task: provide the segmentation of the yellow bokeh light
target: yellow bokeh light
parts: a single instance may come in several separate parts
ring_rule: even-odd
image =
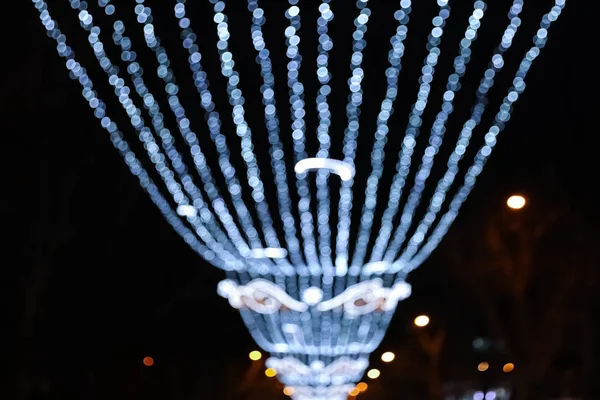
[[[489,366],[490,365],[486,362],[481,362],[477,367],[479,371],[483,372],[488,370]]]
[[[291,396],[295,393],[295,389],[292,387],[286,387],[283,389],[283,393],[287,396]]]
[[[416,317],[414,321],[414,324],[418,327],[424,327],[428,325],[430,321],[430,319],[428,316],[424,315],[419,315],[421,316]]]
[[[261,359],[262,357],[262,355],[260,351],[253,351],[249,353],[249,358],[253,361],[257,361]]]
[[[270,378],[275,377],[277,373],[275,369],[271,368],[267,368],[265,371],[265,375]]]
[[[354,397],[359,395],[360,393],[359,389],[357,389],[356,387],[352,389],[349,393],[350,396],[354,396]]]
[[[363,392],[367,390],[368,388],[368,384],[364,382],[361,382],[357,384],[356,388],[361,392]]]
[[[392,362],[395,358],[395,354],[392,352],[386,352],[382,354],[381,359],[382,361],[387,363]]]
[[[524,197],[520,195],[513,195],[508,198],[506,203],[509,208],[514,209],[516,210],[521,209],[526,205],[526,201]]]
[[[380,375],[381,374],[379,370],[377,369],[372,369],[367,372],[367,376],[371,379],[377,379]]]
[[[506,363],[503,368],[503,372],[508,373],[512,372],[513,371],[515,367],[513,363]]]

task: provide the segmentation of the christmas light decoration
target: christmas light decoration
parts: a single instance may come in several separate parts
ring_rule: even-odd
[[[83,96],[125,162],[170,224],[199,255],[228,274],[216,290],[239,312],[258,345],[271,354],[266,364],[286,386],[285,393],[296,399],[346,399],[368,368],[368,356],[379,346],[398,302],[411,295],[411,287],[405,280],[408,273],[422,264],[443,238],[475,184],[525,86],[525,77],[547,41],[549,27],[560,15],[567,0],[558,0],[542,20],[531,47],[526,53],[477,154],[448,205],[445,201],[459,173],[459,166],[487,107],[487,95],[505,64],[504,58],[520,26],[524,0],[514,0],[508,11],[508,24],[478,86],[473,109],[449,155],[446,172],[436,185],[425,213],[417,223],[417,212],[444,139],[454,102],[472,57],[471,45],[476,41],[488,6],[481,0],[475,1],[442,95],[440,111],[436,114],[419,165],[413,162],[424,120],[442,52],[441,41],[451,14],[451,1],[430,2],[435,15],[431,22],[416,100],[412,105],[388,191],[383,189],[386,148],[399,87],[412,9],[411,0],[400,0],[394,16],[397,26],[390,41],[384,98],[378,107],[375,130],[359,117],[364,98],[366,32],[372,13],[368,0],[357,0],[346,92],[348,99],[340,160],[332,137],[332,80],[335,74],[329,67],[334,47],[331,27],[336,12],[329,0],[318,3],[316,58],[315,99],[308,99],[306,59],[300,53],[305,6],[298,0],[289,0],[283,15],[273,16],[285,22],[284,28],[289,117],[281,104],[272,54],[267,45],[266,13],[257,0],[235,1],[202,0],[211,6],[215,35],[210,40],[194,31],[192,5],[182,0],[174,0],[172,9],[187,62],[174,69],[172,55],[158,35],[150,0],[137,0],[132,8],[108,0],[68,1],[101,71],[93,75],[79,62],[45,0],[32,0],[50,37],[56,41],[58,54],[64,59],[71,78],[79,82]],[[250,23],[249,49],[256,59],[261,104],[250,102],[236,61],[227,7],[244,11]],[[103,101],[92,79],[110,87],[142,147],[129,143],[112,115],[120,112]],[[209,84],[206,43],[215,43],[220,71],[210,78],[226,83],[222,93]],[[174,75],[187,70],[200,101],[191,110]],[[357,165],[359,134],[373,137],[370,150],[370,169],[363,174]],[[354,190],[359,179],[365,184],[364,200],[359,202]],[[250,127],[251,116],[261,113],[265,127]],[[194,116],[201,108],[207,126],[199,126]],[[135,19],[126,30],[121,15],[133,15]],[[267,157],[271,171],[260,170],[261,158]],[[230,106],[217,106],[217,97],[223,95]],[[316,131],[317,148],[311,149],[309,138]],[[315,114],[316,126],[309,126],[308,113]],[[371,369],[368,376],[375,380],[381,372]],[[252,351],[250,358],[257,361],[261,353]],[[361,211],[353,226],[353,210]],[[272,184],[265,185],[267,175],[273,176]],[[142,62],[141,52],[152,57]]]

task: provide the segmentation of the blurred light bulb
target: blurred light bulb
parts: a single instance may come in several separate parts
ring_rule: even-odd
[[[253,351],[249,353],[249,358],[253,361],[257,361],[261,359],[262,357],[262,355],[260,351]]]
[[[150,367],[154,365],[154,361],[152,357],[145,357],[143,360],[143,364],[148,367]]]
[[[367,376],[371,379],[377,379],[380,375],[381,374],[379,370],[377,369],[372,369],[367,372]]]
[[[387,363],[392,362],[395,358],[395,354],[392,352],[386,352],[382,354],[381,359],[382,361]]]
[[[267,368],[265,371],[265,375],[270,378],[275,377],[277,373],[275,369],[271,368]]]
[[[479,371],[483,372],[488,370],[489,366],[490,365],[486,362],[481,362],[477,367]]]
[[[521,209],[525,206],[526,202],[525,198],[523,196],[519,195],[513,195],[508,198],[506,203],[509,208],[514,209],[516,210]]]
[[[512,372],[513,371],[515,367],[513,363],[506,363],[503,368],[503,372],[508,373]]]
[[[421,316],[416,317],[414,321],[414,324],[418,327],[424,327],[428,325],[430,321],[430,319],[428,316],[424,315],[419,315]]]

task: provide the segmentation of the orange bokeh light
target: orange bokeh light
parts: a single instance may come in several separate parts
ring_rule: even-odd
[[[513,363],[506,363],[503,368],[503,372],[508,373],[512,372],[513,371],[515,367]]]
[[[148,367],[150,367],[154,365],[154,359],[151,357],[145,357],[143,360],[143,364]]]

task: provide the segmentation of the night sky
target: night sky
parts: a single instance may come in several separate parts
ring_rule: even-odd
[[[237,313],[215,291],[224,274],[198,257],[170,227],[132,176],[80,94],[79,85],[70,80],[31,3],[22,0],[3,7],[5,24],[0,27],[3,46],[0,103],[3,138],[2,154],[3,188],[0,204],[4,229],[2,296],[9,309],[6,325],[13,341],[19,334],[18,323],[23,311],[22,283],[47,252],[39,237],[56,237],[67,229],[70,238],[54,253],[53,267],[41,305],[35,335],[40,371],[51,371],[64,382],[63,393],[77,393],[79,385],[85,385],[88,370],[119,371],[123,381],[144,382],[150,395],[156,388],[149,374],[173,364],[179,374],[217,382],[231,364],[248,364],[247,353],[256,347]],[[591,34],[590,12],[582,0],[570,0],[558,23],[551,28],[549,42],[527,77],[527,88],[458,221],[476,221],[504,206],[505,198],[515,191],[527,196],[532,206],[559,198],[596,225],[597,145],[597,70],[593,58],[597,47]],[[400,305],[381,349],[394,348],[406,339],[405,328],[418,313],[427,313],[447,325],[456,343],[468,343],[487,331],[468,295],[445,271],[443,253],[437,252],[409,278],[415,294]],[[432,1],[415,3],[405,58],[400,95],[390,132],[395,132],[388,145],[386,168],[393,168],[409,110],[417,90],[417,78],[425,52],[425,40],[435,8]],[[366,128],[373,128],[384,86],[382,77],[389,37],[395,28],[390,11],[398,2],[372,0],[373,17],[367,37],[364,118]],[[452,143],[471,107],[476,87],[506,20],[506,0],[490,5],[464,86],[455,102],[456,111],[448,126],[448,141]],[[246,77],[247,117],[257,139],[266,134],[259,106],[257,69],[248,37],[248,11],[230,8],[233,52],[242,78]],[[519,40],[507,56],[507,66],[491,96],[489,110],[497,110],[515,68],[551,2],[538,0],[526,3]],[[52,1],[50,5],[75,50],[87,67],[111,111],[118,105],[110,96],[103,74],[95,62],[76,23],[76,15],[65,1]],[[427,121],[433,117],[472,2],[456,0],[441,54],[451,55],[441,59]],[[338,7],[342,0],[334,0],[334,42],[341,47],[329,67],[335,76],[332,88],[343,90],[348,75],[349,34],[355,7]],[[203,1],[197,4],[198,26],[208,71],[222,116],[229,115],[214,44],[214,29]],[[185,86],[191,82],[171,13],[155,11],[167,50],[171,49],[175,73],[190,111],[198,97],[194,89]],[[266,38],[274,37],[272,53],[277,82],[282,127],[287,126],[284,43],[274,35],[284,26],[274,16]],[[332,128],[334,155],[341,149],[345,94],[331,98],[334,120]],[[306,23],[307,60],[314,59],[316,34],[311,21]],[[200,107],[189,112],[199,135],[208,135]],[[269,171],[266,140],[254,142],[263,171]],[[155,371],[144,370],[140,360],[149,354],[157,360]],[[135,137],[118,109],[116,119],[132,143]],[[311,102],[307,101],[309,136],[317,121]],[[369,149],[358,154],[358,166],[367,165]],[[282,2],[265,1],[266,10],[283,9]],[[317,67],[307,61],[305,77]],[[368,144],[370,138],[361,131],[361,145]],[[309,151],[316,146],[315,138],[309,138]],[[307,96],[317,86],[307,83]],[[240,154],[232,144],[232,156]],[[147,53],[139,51],[142,62]]]

